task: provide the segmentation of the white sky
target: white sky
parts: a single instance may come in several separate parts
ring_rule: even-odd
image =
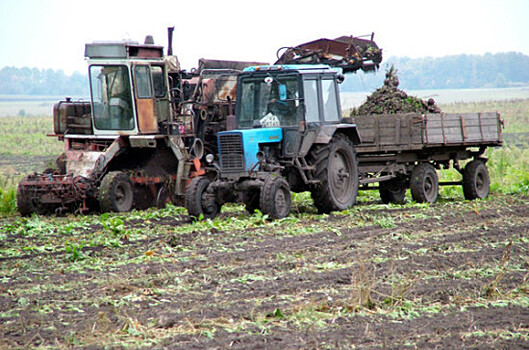
[[[388,1],[384,0],[288,1],[241,1],[219,0],[152,1],[148,2],[100,0],[81,1],[43,0],[0,0],[0,68],[7,66],[62,69],[68,74],[77,71],[85,72],[84,47],[85,42],[131,39],[142,43],[146,34],[153,34],[156,44],[167,46],[166,27],[175,26],[173,50],[186,70],[196,66],[199,58],[264,61],[274,63],[277,49],[283,46],[291,46],[323,37],[334,38],[343,35],[364,35],[375,31],[375,40],[384,51],[384,56],[433,57],[465,53],[476,54],[516,51],[529,55],[529,0],[398,0]]]

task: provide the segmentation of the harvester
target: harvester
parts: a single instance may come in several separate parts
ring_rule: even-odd
[[[181,69],[178,59],[172,53],[172,28],[169,28],[169,45],[167,55],[163,53],[163,47],[155,45],[151,36],[147,36],[144,45],[129,41],[115,42],[97,42],[86,44],[85,55],[88,61],[91,101],[85,101],[68,98],[56,104],[53,111],[54,134],[50,135],[64,142],[64,153],[57,158],[55,168],[29,175],[19,183],[17,193],[18,210],[22,215],[56,213],[71,211],[83,213],[93,210],[118,212],[182,202],[189,179],[204,173],[201,159],[204,151],[215,154],[217,150],[216,133],[225,129],[226,116],[233,113],[235,105],[235,87],[237,74],[244,68],[257,62],[220,61],[200,59],[198,69],[188,72]]]

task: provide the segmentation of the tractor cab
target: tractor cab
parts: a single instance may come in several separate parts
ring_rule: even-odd
[[[89,75],[92,104],[93,132],[97,135],[127,135],[150,134],[158,133],[159,122],[170,114],[169,94],[167,86],[167,79],[166,64],[163,54],[163,47],[152,44],[140,44],[128,42],[88,43],[85,49],[85,55],[88,59],[89,67]]]
[[[233,157],[229,152],[239,152],[233,148],[227,148],[228,140],[238,137],[233,135],[241,135],[241,145],[244,149],[244,160],[237,164],[245,164],[245,171],[254,170],[258,158],[255,152],[260,148],[271,149],[268,144],[278,144],[274,150],[276,158],[294,158],[305,155],[324,125],[340,124],[341,114],[337,84],[340,78],[337,71],[326,65],[273,65],[247,67],[239,76],[237,85],[236,130],[219,133],[220,160],[224,170],[241,171],[240,167],[230,169],[234,164],[225,160]]]

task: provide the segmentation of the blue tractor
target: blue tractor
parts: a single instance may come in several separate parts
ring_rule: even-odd
[[[218,214],[222,205],[228,202],[243,202],[250,213],[258,209],[272,219],[284,218],[289,215],[291,207],[291,191],[298,192],[309,191],[319,212],[326,213],[336,210],[343,210],[355,204],[359,182],[355,145],[361,141],[355,124],[342,122],[338,83],[344,79],[337,70],[322,64],[311,65],[295,64],[289,65],[255,66],[246,68],[238,77],[236,114],[227,121],[228,131],[218,133],[218,162],[212,154],[206,157],[210,170],[205,175],[193,178],[189,184],[186,193],[186,206],[191,217],[198,218],[213,218]]]

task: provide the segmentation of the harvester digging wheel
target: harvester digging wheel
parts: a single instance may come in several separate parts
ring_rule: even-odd
[[[17,201],[17,205],[19,213],[23,216],[29,216],[33,213],[40,215],[46,214],[46,208],[36,202],[33,198],[33,194],[26,190],[23,186],[19,185],[17,189],[17,195],[16,197]]]
[[[208,178],[204,176],[192,178],[186,191],[185,200],[185,205],[189,214],[193,219],[198,220],[202,214],[203,219],[213,218],[217,216],[220,209],[218,203],[212,200],[208,201],[206,197],[206,192],[207,188],[211,182]]]
[[[464,169],[463,174],[463,190],[465,199],[469,200],[486,198],[488,196],[490,184],[490,180],[489,173],[484,161],[480,159],[475,159],[467,164]]]
[[[288,216],[291,208],[291,194],[289,185],[285,179],[279,176],[274,176],[272,175],[266,179],[261,191],[260,198],[260,205],[262,213],[268,215],[270,219],[280,219]]]
[[[355,204],[359,185],[359,180],[357,162],[353,144],[344,134],[335,134],[330,143],[326,145],[317,145],[311,153],[311,163],[316,166],[315,176],[321,182],[310,191],[315,205],[320,213],[328,213],[332,211],[340,211],[351,207]]]
[[[430,163],[420,163],[412,172],[410,182],[410,188],[413,200],[419,203],[433,203],[437,202],[439,186],[438,177],[435,169]]]
[[[126,212],[131,210],[133,203],[133,188],[128,175],[120,171],[112,171],[105,175],[102,181],[99,190],[99,201],[102,212]]]

